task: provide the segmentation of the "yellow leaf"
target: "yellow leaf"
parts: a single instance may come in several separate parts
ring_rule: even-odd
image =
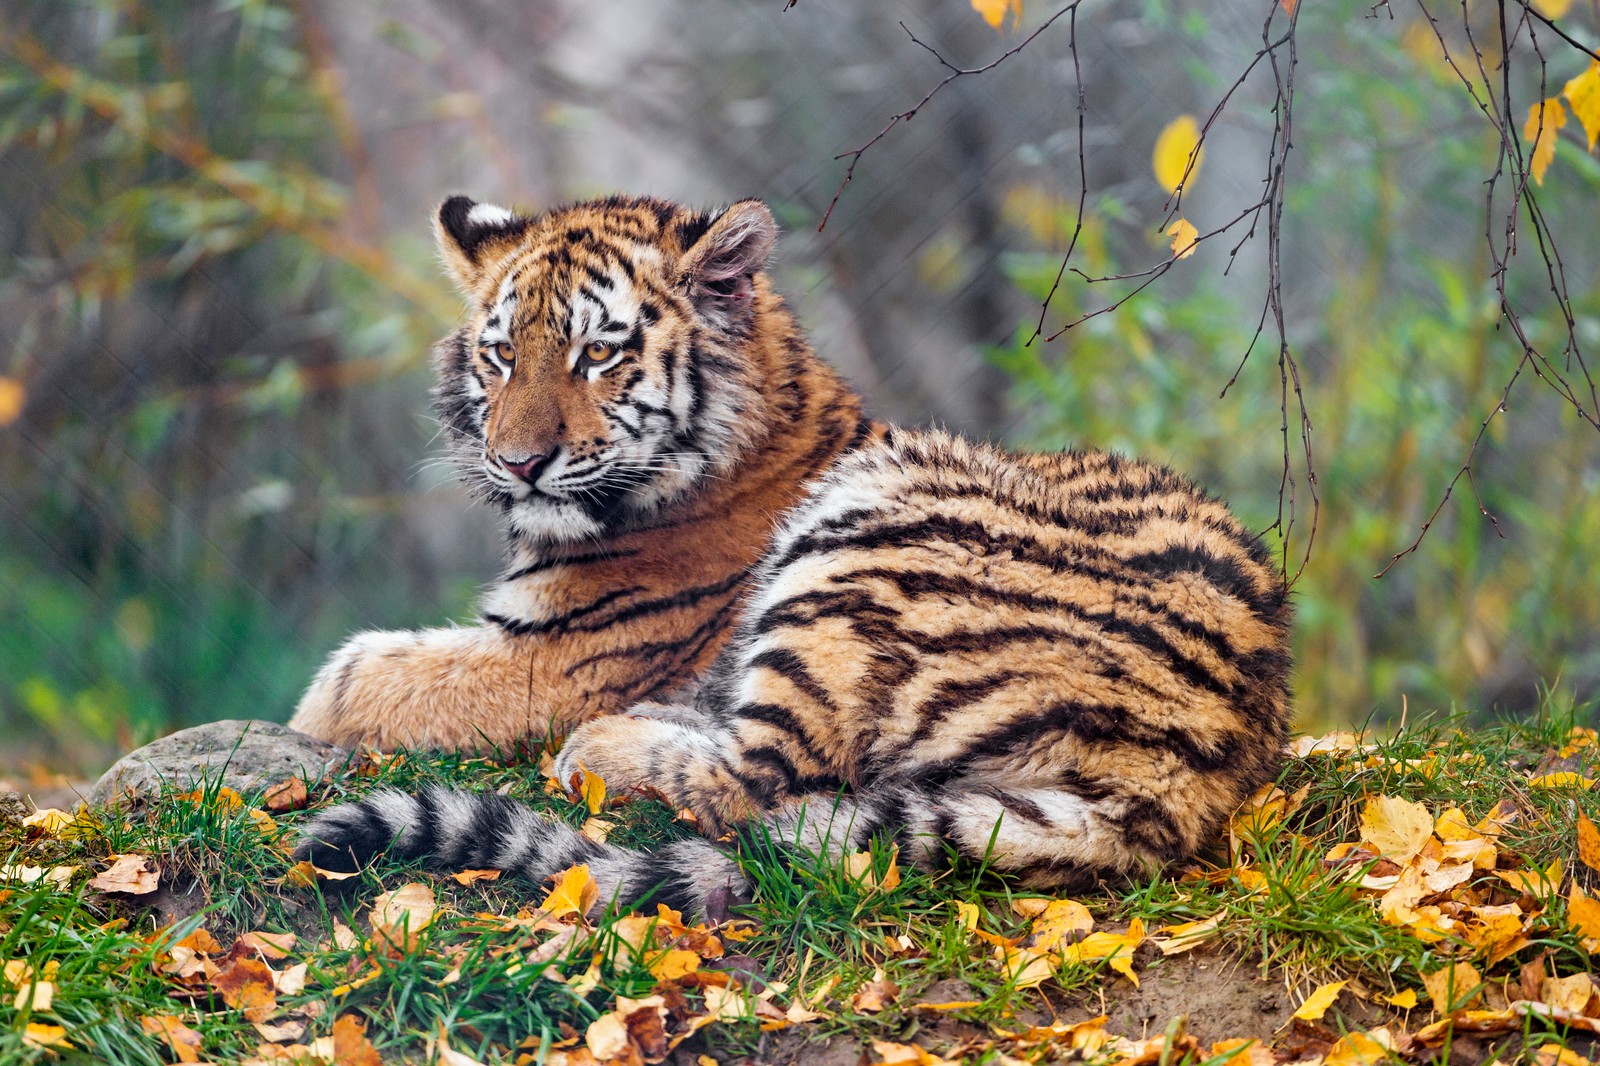
[[[580,760],[579,764],[580,778],[580,794],[592,816],[598,814],[604,809],[606,797],[606,785],[600,775],[590,772]]]
[[[1575,1015],[1582,1015],[1589,1000],[1594,991],[1593,981],[1587,973],[1581,973],[1566,977],[1545,977],[1540,998],[1552,1007],[1568,1011]]]
[[[1600,59],[1591,63],[1585,71],[1567,82],[1562,91],[1575,116],[1581,123],[1587,137],[1589,150],[1593,152],[1600,137]],[[0,424],[4,424],[3,401],[0,401]]]
[[[33,812],[22,819],[22,823],[25,828],[36,829],[43,835],[53,837],[59,836],[62,830],[73,824],[75,818],[65,811],[55,808],[45,808]]]
[[[628,1033],[621,1011],[614,1011],[600,1017],[588,1026],[585,1035],[585,1042],[591,1054],[599,1061],[604,1062],[620,1055],[628,1047]]]
[[[1180,260],[1188,257],[1193,254],[1198,236],[1198,230],[1184,218],[1179,217],[1166,231],[1166,235],[1172,238],[1171,249],[1175,258]]]
[[[1517,870],[1498,870],[1494,873],[1509,885],[1530,896],[1539,897],[1551,895],[1559,892],[1559,887],[1565,880],[1563,865],[1559,856],[1543,871],[1533,868]]]
[[[1600,903],[1586,895],[1578,884],[1574,880],[1567,898],[1567,916],[1569,925],[1580,934],[1585,948],[1592,952],[1600,949]]]
[[[1166,938],[1154,941],[1163,955],[1174,955],[1192,950],[1217,934],[1224,915],[1220,912],[1206,919],[1172,925],[1153,931],[1157,935],[1166,934]]]
[[[199,1061],[199,1050],[202,1044],[201,1034],[186,1026],[179,1017],[172,1015],[142,1016],[140,1023],[144,1032],[156,1037],[168,1046],[180,1063],[193,1063]]]
[[[51,1010],[55,985],[49,981],[34,980],[19,985],[13,1004],[16,1011],[29,1010],[36,1012],[43,1012]]]
[[[1545,1043],[1535,1053],[1532,1060],[1534,1066],[1593,1066],[1592,1061],[1570,1048],[1557,1043]]]
[[[1533,0],[1532,6],[1541,14],[1552,19],[1557,19],[1566,15],[1572,5],[1573,0]]]
[[[978,905],[959,901],[954,904],[957,910],[958,920],[962,927],[970,932],[976,930],[979,921],[980,911]]]
[[[1557,133],[1567,122],[1565,110],[1558,97],[1552,97],[1531,106],[1523,131],[1524,137],[1533,143],[1530,152],[1530,170],[1536,182],[1542,185],[1544,175],[1555,156]],[[1551,787],[1555,784],[1567,784],[1566,780],[1559,781],[1555,779],[1577,779],[1579,775],[1571,773],[1558,773],[1537,778],[1529,783],[1535,787]]]
[[[594,883],[587,864],[579,864],[564,871],[555,877],[555,885],[540,906],[552,918],[572,914],[582,917],[599,897],[599,887]]]
[[[70,1050],[75,1047],[66,1038],[66,1031],[64,1027],[31,1022],[25,1027],[22,1038],[23,1044],[47,1050]]]
[[[1154,147],[1152,163],[1156,180],[1169,194],[1175,192],[1181,183],[1186,188],[1192,187],[1204,158],[1204,150],[1199,144],[1200,137],[1198,124],[1192,115],[1184,114],[1173,120],[1160,132]]]
[[[0,428],[15,421],[21,414],[26,402],[26,389],[22,382],[12,377],[0,376]]]
[[[651,974],[659,980],[667,981],[674,980],[695,972],[699,969],[701,958],[696,952],[680,949],[670,949],[651,961],[648,968]]]
[[[1369,842],[1381,856],[1403,864],[1420,852],[1432,836],[1434,820],[1422,804],[1391,796],[1377,796],[1368,799],[1361,818],[1362,840]]]
[[[1079,940],[1092,929],[1094,922],[1091,914],[1082,903],[1071,900],[1055,900],[1049,902],[1032,924],[1033,947],[1048,951],[1057,949],[1063,941],[1074,942]]]
[[[1369,1066],[1387,1061],[1390,1057],[1387,1049],[1371,1036],[1360,1032],[1351,1032],[1337,1040],[1324,1059],[1324,1066]]]
[[[1473,966],[1463,961],[1456,961],[1442,969],[1422,975],[1422,979],[1437,1012],[1442,1015],[1468,1007],[1480,997],[1481,976]]]
[[[1064,961],[1078,963],[1088,960],[1106,959],[1111,968],[1126,977],[1137,987],[1140,981],[1132,966],[1133,953],[1144,939],[1144,927],[1141,919],[1134,918],[1124,934],[1105,932],[1092,933],[1076,943],[1065,946],[1060,953]]]
[[[1529,786],[1539,788],[1579,788],[1587,790],[1593,787],[1595,781],[1571,770],[1542,775],[1530,780]],[[1564,112],[1561,112],[1561,121],[1555,125],[1558,130],[1565,122]],[[1552,140],[1549,154],[1553,157],[1554,149]],[[1535,176],[1543,172],[1537,168],[1537,158],[1535,164],[1536,169]],[[1525,135],[1531,137],[1532,133],[1525,129]],[[1547,159],[1544,166],[1548,166]]]
[[[1347,983],[1346,980],[1322,984],[1312,992],[1294,1013],[1293,1017],[1308,1021],[1320,1020],[1334,1002]]]
[[[1415,989],[1407,989],[1392,996],[1385,997],[1387,1004],[1403,1010],[1409,1010],[1417,1007],[1418,999]]]
[[[1023,0],[971,0],[971,7],[993,28],[999,31],[1008,13],[1012,16],[1013,28],[1022,17]]]

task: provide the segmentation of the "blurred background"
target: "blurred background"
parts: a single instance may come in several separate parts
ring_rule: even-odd
[[[531,209],[618,189],[709,205],[752,194],[768,200],[787,229],[774,269],[819,350],[858,383],[880,415],[1030,447],[1097,446],[1143,453],[1192,472],[1260,529],[1275,517],[1284,450],[1274,346],[1259,347],[1225,398],[1218,396],[1246,349],[1266,290],[1259,234],[1224,277],[1229,240],[1212,241],[1137,299],[1048,343],[1028,342],[1078,213],[1077,96],[1064,19],[995,71],[957,81],[864,156],[825,230],[816,230],[855,149],[944,73],[900,23],[957,65],[988,63],[1056,10],[1038,0],[998,32],[965,0],[608,0],[276,0],[4,0],[0,32],[0,771],[99,772],[118,752],[173,728],[228,716],[284,720],[320,660],[351,630],[465,620],[500,557],[492,516],[471,506],[437,457],[425,355],[460,309],[431,251],[430,209],[452,191]],[[1590,700],[1600,686],[1600,440],[1527,373],[1476,455],[1476,485],[1505,535],[1499,538],[1462,483],[1415,555],[1373,580],[1433,511],[1522,352],[1497,324],[1481,200],[1497,143],[1416,14],[1358,0],[1322,0],[1299,11],[1294,140],[1282,250],[1287,326],[1307,387],[1322,508],[1311,560],[1298,584],[1298,718],[1305,729],[1434,711],[1530,713],[1545,698]],[[1205,116],[1259,49],[1267,0],[1108,0],[1083,5],[1077,23],[1089,192],[1074,262],[1096,276],[1142,270],[1167,256],[1151,148],[1179,114]],[[1259,197],[1272,127],[1272,79],[1256,76],[1234,94],[1183,206],[1203,232]],[[1579,338],[1596,345],[1599,169],[1574,121],[1539,192],[1576,302]],[[1536,259],[1511,275],[1531,336],[1559,354],[1566,330]],[[1055,327],[1127,290],[1067,276],[1047,318]],[[1575,52],[1551,53],[1550,86],[1526,63],[1512,92],[1522,108],[1584,69]],[[1594,42],[1596,10],[1548,0],[1573,35]]]

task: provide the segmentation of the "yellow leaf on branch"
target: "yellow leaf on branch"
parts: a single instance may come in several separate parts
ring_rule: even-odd
[[[1538,12],[1548,18],[1557,19],[1565,16],[1572,6],[1573,0],[1532,0],[1532,6]]]
[[[1170,194],[1175,192],[1180,184],[1191,188],[1204,158],[1204,150],[1200,145],[1200,134],[1198,124],[1192,115],[1184,114],[1176,118],[1163,129],[1156,140],[1152,158],[1153,169],[1157,182]]]
[[[1585,131],[1589,150],[1593,152],[1600,137],[1600,60],[1596,60],[1581,74],[1565,83],[1562,93]],[[3,420],[3,411],[0,411],[0,420]]]
[[[1013,28],[1020,21],[1022,14],[1023,0],[971,0],[972,8],[993,28],[999,31],[1008,14],[1011,16]]]
[[[1193,254],[1198,238],[1198,232],[1195,226],[1180,217],[1167,229],[1166,234],[1172,238],[1171,249],[1175,258],[1180,260],[1188,257]]]
[[[1542,186],[1544,175],[1554,158],[1558,131],[1566,124],[1567,118],[1565,110],[1558,97],[1552,97],[1530,106],[1528,117],[1524,125],[1523,134],[1532,144],[1530,152],[1530,170],[1536,182]],[[1537,786],[1543,778],[1530,782]],[[1557,777],[1563,775],[1545,775],[1549,777]]]

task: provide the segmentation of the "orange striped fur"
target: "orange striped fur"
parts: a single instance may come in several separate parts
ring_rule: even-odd
[[[1288,728],[1289,602],[1265,549],[1220,503],[1171,470],[1105,453],[1014,454],[933,431],[871,428],[853,396],[815,359],[759,272],[774,231],[766,209],[748,200],[712,221],[651,201],[609,201],[556,212],[490,244],[445,240],[479,309],[473,324],[442,348],[441,408],[452,425],[466,343],[486,330],[507,277],[524,287],[545,341],[484,387],[485,442],[462,430],[467,453],[610,448],[605,413],[627,403],[621,362],[586,381],[570,356],[589,342],[569,325],[570,292],[583,284],[587,235],[603,232],[635,253],[632,281],[665,311],[644,333],[636,361],[658,367],[666,350],[720,362],[735,418],[698,472],[716,471],[645,507],[610,504],[613,527],[573,537],[574,518],[510,511],[514,573],[488,595],[485,626],[428,634],[356,639],[322,671],[296,722],[332,738],[474,746],[580,724],[558,754],[557,775],[569,782],[581,763],[618,792],[649,791],[693,812],[710,837],[755,829],[811,851],[858,847],[877,833],[893,834],[912,861],[932,866],[954,854],[987,861],[1033,885],[1058,888],[1152,868],[1195,852],[1245,797],[1275,774]],[[490,797],[380,794],[323,816],[308,829],[306,851],[325,863],[387,847],[542,877],[573,861],[589,861],[606,894],[700,909],[718,888],[749,891],[728,852],[698,841],[643,855],[595,844]]]

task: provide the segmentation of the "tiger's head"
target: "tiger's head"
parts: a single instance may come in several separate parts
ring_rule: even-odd
[[[442,257],[468,302],[467,322],[436,348],[435,406],[466,482],[505,512],[514,535],[545,542],[589,539],[647,525],[662,509],[727,471],[765,431],[766,401],[748,347],[762,307],[776,301],[760,273],[776,240],[776,225],[766,205],[747,199],[716,213],[695,212],[660,200],[616,198],[568,206],[532,217],[456,195],[439,206],[435,228]]]

